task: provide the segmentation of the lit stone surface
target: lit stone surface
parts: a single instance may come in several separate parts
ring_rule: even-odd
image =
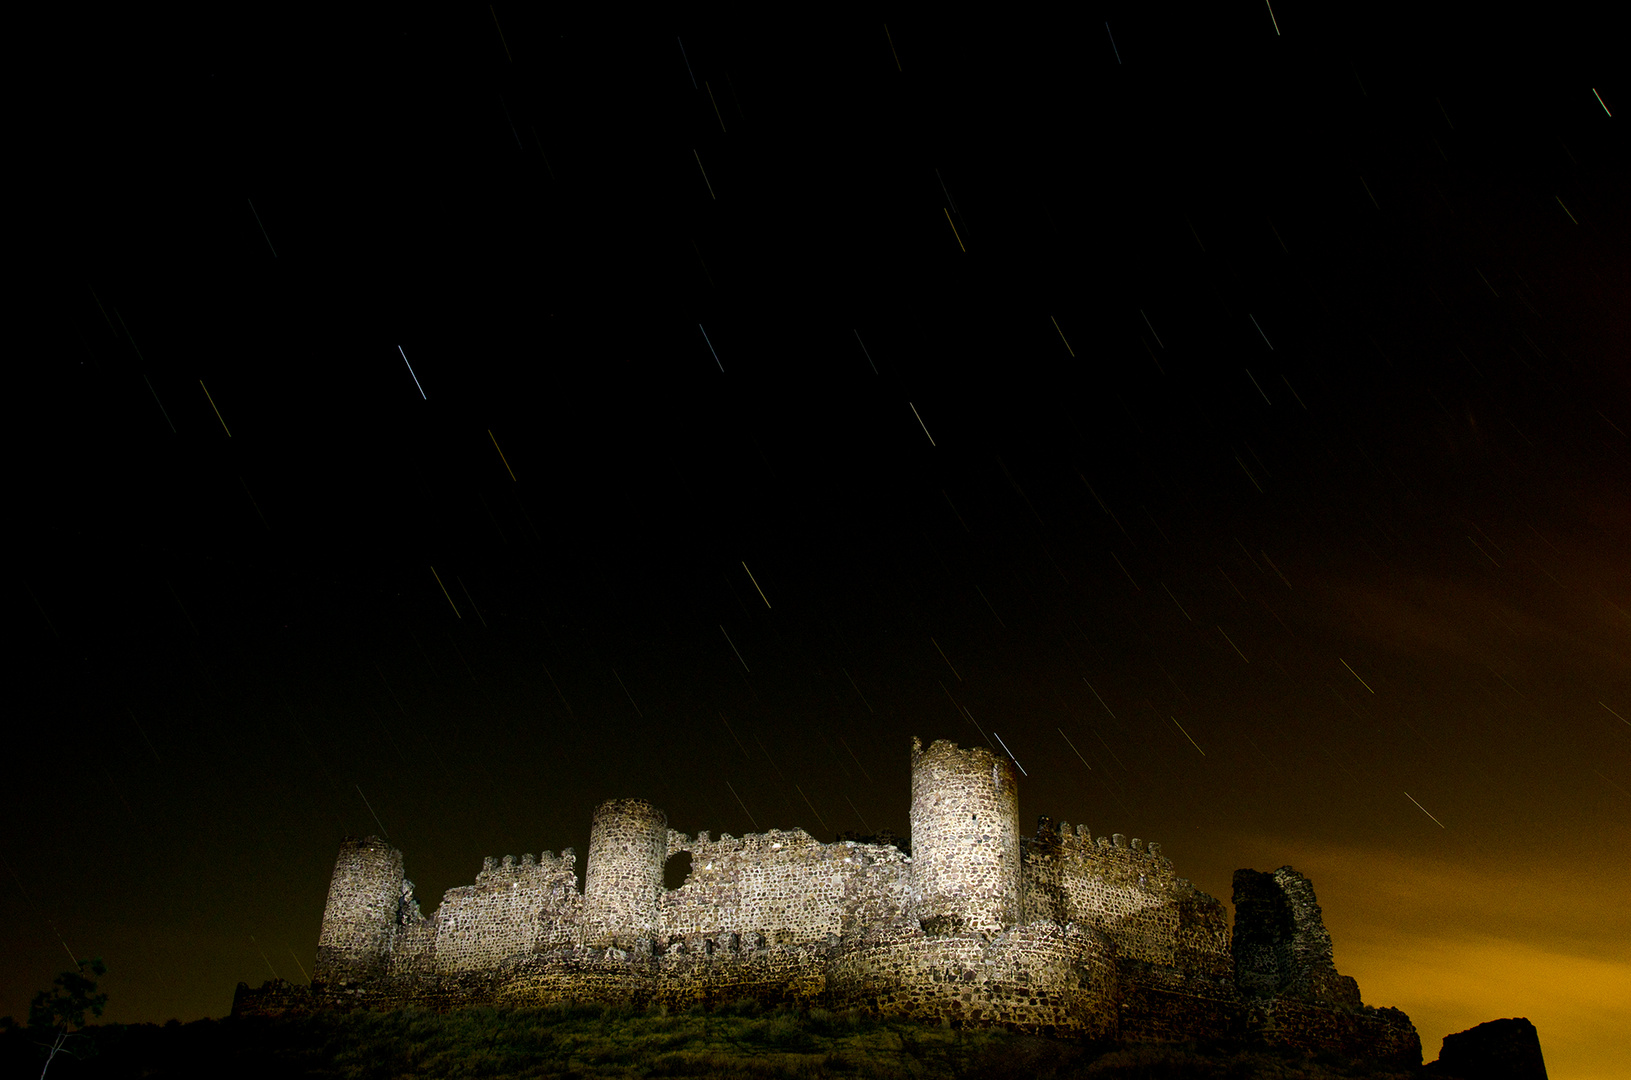
[[[1106,940],[1085,928],[1037,922],[994,935],[927,936],[918,927],[896,926],[836,952],[828,966],[829,1002],[836,1008],[852,1008],[962,1026],[1001,1026],[1040,1034],[1103,1037],[1117,1034],[1116,962]]]
[[[1227,912],[1221,903],[1175,875],[1171,861],[1163,856],[1159,844],[1127,843],[1119,834],[1094,840],[1086,826],[1055,826],[1043,817],[1036,837],[1024,840],[1026,919],[1088,925],[1106,935],[1123,961],[1141,965],[1139,980],[1174,986],[1187,982],[1225,984],[1232,982],[1233,968]]]
[[[397,916],[401,907],[404,876],[403,853],[376,837],[343,840],[332,878],[319,939],[314,978],[330,982],[361,981],[377,977],[384,970],[394,944]]]
[[[546,852],[536,864],[528,854],[520,865],[508,856],[496,866],[491,859],[471,885],[448,890],[433,921],[431,970],[446,973],[492,970],[506,959],[569,943],[584,906],[575,881],[575,854],[568,849],[559,859]],[[409,963],[414,953],[406,941],[399,951],[398,966]]]
[[[1036,1033],[1171,1041],[1248,1035],[1271,1043],[1420,1065],[1420,1041],[1404,1013],[1364,1006],[1354,980],[1338,974],[1311,882],[1293,870],[1236,873],[1234,934],[1222,904],[1178,876],[1159,844],[1042,819],[1034,837],[1019,836],[1017,782],[1011,764],[985,749],[912,741],[911,856],[889,843],[821,842],[799,829],[715,838],[674,832],[660,808],[639,799],[610,800],[594,810],[583,891],[576,886],[574,852],[487,860],[473,884],[448,890],[434,914],[422,916],[399,852],[376,838],[343,841],[324,914],[317,971],[310,988],[274,981],[255,991],[240,984],[234,1014],[265,1014],[321,1008],[450,1008],[481,1003],[536,1005],[572,1000],[684,1006],[750,1000],[865,1010],[957,1025],[1000,1026]],[[692,859],[687,879],[672,891],[664,886],[665,861],[680,853]]]
[[[776,945],[809,944],[837,937],[849,929],[902,914],[908,889],[908,859],[893,847],[850,843],[822,844],[801,830],[777,831],[735,839],[727,835],[712,841],[705,832],[693,840],[680,833],[669,833],[668,853],[689,852],[692,858],[691,872],[681,888],[666,893],[661,904],[661,937],[671,940],[726,933],[758,933]]]
[[[628,942],[642,937],[649,938],[656,932],[669,830],[666,815],[651,803],[634,799],[617,799],[600,804],[592,819],[584,890],[583,925],[587,943],[603,946],[613,942]]]
[[[1020,857],[1017,777],[1012,765],[984,748],[963,750],[950,742],[938,740],[925,751],[915,739],[912,750],[911,839],[913,854],[913,913],[929,932],[957,932],[998,933],[1017,922],[1020,914]]]

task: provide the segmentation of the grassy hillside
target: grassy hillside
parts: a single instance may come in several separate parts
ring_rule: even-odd
[[[964,1031],[820,1011],[763,1011],[750,1007],[680,1013],[567,1006],[540,1010],[474,1009],[443,1015],[413,1010],[273,1019],[202,1021],[186,1024],[93,1027],[70,1044],[81,1056],[55,1060],[50,1077],[141,1077],[158,1080],[204,1077],[300,1077],[363,1080],[554,1077],[698,1077],[761,1080],[834,1076],[871,1080],[943,1077],[1138,1080],[1371,1077],[1378,1079],[1415,1075],[1337,1059],[1238,1048],[1187,1046],[1100,1046],[987,1031]],[[16,1029],[0,1035],[0,1074],[37,1077],[42,1056],[31,1033]]]

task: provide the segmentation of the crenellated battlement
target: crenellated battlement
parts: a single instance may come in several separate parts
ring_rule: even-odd
[[[1206,1039],[1250,1030],[1273,1043],[1406,1058],[1419,1043],[1404,1014],[1364,1007],[1353,980],[1337,974],[1313,886],[1288,866],[1269,874],[1237,872],[1235,934],[1223,905],[1179,876],[1158,843],[1040,817],[1034,836],[1019,834],[1017,776],[1011,762],[983,748],[913,739],[909,846],[849,836],[826,844],[799,827],[734,835],[675,831],[660,808],[641,799],[609,799],[594,810],[582,890],[574,850],[485,858],[472,883],[448,889],[433,914],[422,915],[400,851],[377,837],[344,839],[334,868],[309,1001],[335,1007],[453,1006],[478,1003],[541,1004],[568,999],[677,1005],[743,999],[865,1008],[958,1024],[998,1024],[1025,1030],[1145,1039]],[[689,856],[683,882],[665,888],[665,867],[673,855]],[[266,1009],[282,1008],[292,990],[262,991]],[[243,988],[234,1011],[255,1011],[257,995]]]
[[[1085,825],[1055,824],[1046,816],[1039,819],[1036,835],[1023,841],[1024,910],[1027,920],[1091,926],[1107,936],[1124,963],[1136,964],[1127,977],[1146,984],[1195,992],[1215,992],[1230,985],[1232,975],[1227,912],[1218,901],[1195,889],[1187,879],[1177,877],[1161,846],[1117,833],[1095,837]]]
[[[690,853],[695,858],[702,858],[712,855],[731,855],[758,854],[769,858],[783,857],[783,853],[828,846],[800,828],[784,830],[774,829],[759,833],[749,833],[737,838],[729,833],[722,833],[718,839],[712,839],[708,831],[699,832],[694,838],[671,829],[668,834],[668,852],[670,856],[680,853]]]
[[[490,856],[483,859],[483,867],[475,879],[475,886],[494,885],[512,885],[524,880],[543,878],[552,880],[564,876],[576,878],[576,854],[573,848],[566,848],[559,857],[548,851],[542,853],[536,861],[531,853],[524,854],[518,862],[514,856],[506,855],[499,859]]]
[[[1048,816],[1038,818],[1037,832],[1034,838],[1026,838],[1026,848],[1055,851],[1062,857],[1079,859],[1119,857],[1128,861],[1132,865],[1140,865],[1135,861],[1141,858],[1170,870],[1172,863],[1162,855],[1161,844],[1134,837],[1129,840],[1125,834],[1116,833],[1094,837],[1086,824],[1079,824],[1072,828],[1070,823],[1061,821],[1056,827]]]
[[[909,859],[893,846],[841,841],[825,845],[799,828],[751,834],[738,838],[725,834],[716,840],[701,832],[695,839],[672,831],[669,835],[669,854],[688,853],[691,857],[690,873],[680,887],[664,892],[659,923],[665,940],[727,933],[759,935],[772,943],[816,942],[835,937],[862,923],[900,916],[906,902]]]

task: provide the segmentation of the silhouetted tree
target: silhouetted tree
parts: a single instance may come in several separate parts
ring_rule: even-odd
[[[38,992],[30,1003],[29,1024],[30,1029],[53,1031],[52,1042],[40,1044],[48,1049],[41,1075],[42,1079],[57,1054],[66,1051],[66,1043],[75,1030],[84,1026],[86,1012],[100,1018],[108,998],[108,993],[97,993],[97,981],[89,975],[100,976],[106,974],[106,965],[101,957],[77,961],[77,970],[64,972],[56,977],[51,990]]]

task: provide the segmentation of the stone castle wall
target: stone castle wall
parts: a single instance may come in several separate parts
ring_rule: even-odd
[[[1021,916],[1021,896],[1017,777],[1012,764],[981,747],[964,750],[942,739],[924,750],[914,738],[911,758],[912,776],[910,814],[913,867],[913,914],[931,930],[997,933],[1016,924]]]
[[[1087,826],[1054,825],[1049,818],[1041,818],[1036,838],[1027,838],[1023,846],[1023,871],[1026,919],[1089,925],[1109,938],[1124,967],[1140,970],[1146,980],[1177,986],[1192,982],[1225,987],[1232,983],[1233,971],[1228,915],[1222,904],[1174,873],[1172,862],[1161,854],[1160,845],[1126,838],[1123,834],[1094,838]]]
[[[342,843],[324,915],[317,972],[310,987],[239,988],[234,1013],[303,1008],[449,1008],[480,1003],[539,1005],[570,999],[684,1006],[750,1000],[861,1009],[960,1025],[997,1025],[1045,1034],[1161,1040],[1239,1037],[1406,1062],[1420,1044],[1405,1014],[1364,1006],[1353,980],[1339,975],[1311,884],[1293,869],[1236,873],[1234,934],[1223,905],[1177,875],[1158,845],[1041,820],[1035,836],[1019,838],[1015,771],[988,750],[912,741],[911,855],[890,844],[845,840],[826,845],[798,828],[737,837],[676,833],[655,805],[630,799],[605,802],[594,812],[584,888],[577,889],[574,852],[488,860],[472,885],[449,889],[435,914],[422,916],[398,851],[374,837]],[[663,887],[665,860],[688,854],[691,869],[677,889]]]
[[[1232,946],[1240,993],[1247,998],[1284,998],[1351,1009],[1360,1006],[1359,990],[1353,979],[1339,974],[1334,964],[1332,943],[1310,881],[1288,866],[1269,873],[1245,869],[1235,871],[1232,897],[1236,911],[1235,937]]]
[[[1082,927],[1037,923],[1012,928],[991,938],[976,933],[934,937],[911,923],[882,928],[836,950],[827,965],[827,1001],[833,1006],[963,1026],[1001,1026],[1038,1034],[1102,1037],[1117,1035],[1117,977],[1113,951],[1102,936]]]
[[[434,931],[430,969],[443,974],[496,969],[503,960],[571,943],[584,904],[575,879],[575,854],[569,849],[558,858],[547,852],[535,863],[529,853],[518,863],[509,855],[500,862],[489,857],[473,885],[448,890],[434,918]],[[397,949],[400,964],[410,954],[405,940]]]
[[[646,800],[617,799],[603,803],[593,812],[584,890],[583,928],[591,944],[627,943],[656,934],[669,830],[665,813]]]
[[[892,846],[849,842],[823,844],[799,829],[732,838],[728,833],[713,841],[706,832],[695,838],[670,831],[667,845],[670,855],[685,852],[693,857],[690,872],[680,888],[663,893],[660,906],[660,936],[670,940],[713,936],[723,933],[763,935],[772,945],[795,945],[826,941],[864,924],[904,917],[909,886],[908,858]]]
[[[349,838],[342,842],[331,881],[318,944],[315,978],[332,981],[371,979],[383,974],[393,944],[403,892],[404,872],[403,853],[375,836],[361,839]]]
[[[1236,909],[1235,932],[1231,947],[1235,960],[1236,982],[1248,1028],[1265,1041],[1307,1049],[1368,1056],[1413,1066],[1421,1063],[1420,1039],[1408,1017],[1397,1009],[1364,1006],[1355,980],[1336,971],[1332,943],[1310,880],[1287,865],[1272,872],[1237,869],[1233,881],[1233,901]]]
[[[676,939],[667,944],[638,942],[636,950],[577,950],[522,962],[505,975],[493,999],[506,1005],[535,1007],[563,1001],[583,1000],[640,1005],[662,1005],[682,1009],[699,1004],[710,1007],[747,1000],[767,1003],[818,1004],[825,1000],[827,981],[826,944],[773,945],[760,933],[738,934],[722,932],[713,936]]]

